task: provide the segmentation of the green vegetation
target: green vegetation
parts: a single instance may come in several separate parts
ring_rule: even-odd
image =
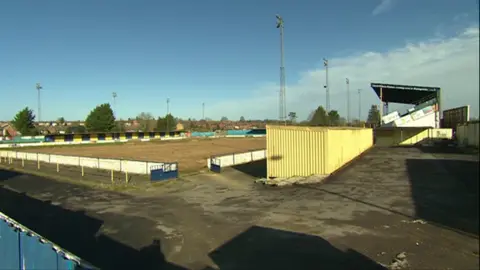
[[[115,127],[115,118],[112,110],[110,104],[106,103],[99,105],[93,109],[87,117],[85,123],[86,129],[87,127],[88,132],[105,132],[112,131]]]
[[[24,136],[34,136],[38,134],[38,132],[34,125],[35,115],[34,115],[32,110],[31,110],[27,107],[25,107],[25,108],[17,113],[12,121],[12,124],[14,128]]]
[[[381,118],[380,113],[378,109],[377,105],[372,105],[370,109],[368,114],[367,123],[372,125],[379,126],[380,124]]]

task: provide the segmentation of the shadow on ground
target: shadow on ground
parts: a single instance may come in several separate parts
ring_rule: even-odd
[[[226,243],[209,254],[210,257],[221,270],[235,270],[246,269],[253,270],[274,269],[278,270],[283,269],[300,269],[304,270],[313,269],[346,269],[363,269],[367,270],[372,269],[387,269],[363,255],[353,250],[349,249],[345,251],[341,251],[322,238],[315,236],[257,226],[253,226],[246,231]],[[208,270],[213,268],[205,268]]]
[[[2,182],[16,177],[29,176],[16,172],[0,169],[0,211],[12,218],[23,225],[83,259],[102,269],[184,269],[167,262],[162,254],[159,240],[154,240],[152,244],[137,250],[99,233],[104,221],[88,216],[85,212],[69,210],[53,205],[48,201],[44,202],[30,197],[25,194],[13,191],[3,186]]]
[[[417,218],[436,223],[471,234],[478,236],[479,230],[479,192],[478,188],[479,170],[479,161],[469,160],[435,159],[407,159],[406,164],[410,182],[412,196],[415,206]]]
[[[256,178],[266,178],[267,172],[267,161],[268,160],[264,159],[263,160],[259,160],[252,162],[249,163],[232,166],[232,168],[246,174]]]

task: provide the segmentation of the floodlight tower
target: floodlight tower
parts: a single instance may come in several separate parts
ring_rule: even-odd
[[[349,84],[349,80],[350,79],[346,78],[347,97],[347,123],[350,123],[350,93]]]
[[[325,58],[323,58],[325,70],[326,72],[326,79],[324,87],[326,90],[326,107],[325,109],[327,113],[330,111],[330,107],[329,92],[328,72],[328,60]]]
[[[116,103],[117,93],[115,92],[112,93],[113,101],[113,111],[115,119],[117,117],[116,112]]]
[[[202,120],[205,120],[205,103],[202,103]]]
[[[36,83],[36,89],[38,94],[37,97],[38,115],[38,122],[42,121],[41,120],[41,93],[40,95],[41,91],[39,90],[43,89],[43,88],[40,83]]]
[[[284,121],[286,126],[286,119],[287,121],[286,112],[286,98],[285,81],[286,81],[285,77],[284,54],[284,23],[283,19],[280,15],[276,14],[277,23],[276,28],[281,30],[280,31],[280,81],[279,104],[279,121]]]

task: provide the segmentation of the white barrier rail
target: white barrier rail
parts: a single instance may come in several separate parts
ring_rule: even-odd
[[[228,167],[247,163],[260,160],[266,159],[267,155],[266,150],[258,150],[254,151],[240,153],[236,153],[227,155],[211,157],[212,158],[207,159],[207,165],[210,170],[212,164],[222,167]]]
[[[166,163],[158,162],[138,161],[100,158],[96,158],[73,156],[57,155],[25,152],[9,151],[0,151],[0,158],[5,159],[13,159],[46,163],[64,165],[98,169],[128,173],[149,175],[151,166],[164,166]]]

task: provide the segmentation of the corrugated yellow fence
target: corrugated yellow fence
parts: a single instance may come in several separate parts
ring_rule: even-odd
[[[322,175],[328,175],[356,157],[373,145],[373,134],[372,129],[356,128],[314,127],[282,126],[267,126],[267,176],[270,178],[285,178],[299,176]]]

